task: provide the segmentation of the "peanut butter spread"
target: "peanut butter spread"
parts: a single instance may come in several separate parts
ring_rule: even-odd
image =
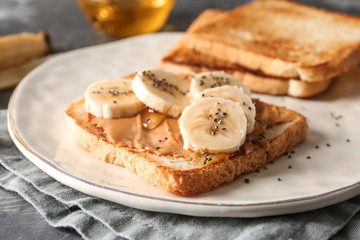
[[[98,118],[85,112],[84,105],[84,100],[80,100],[72,105],[67,111],[67,115],[72,115],[69,109],[76,108],[72,112],[80,113],[76,116],[71,116],[78,122],[84,123],[103,138],[115,145],[120,146],[128,147],[137,152],[151,152],[158,155],[163,156],[182,157],[190,159],[194,156],[200,154],[183,148],[183,140],[180,131],[178,120],[157,112],[151,109],[146,108],[134,117],[113,119]],[[258,100],[254,99],[256,110],[256,117],[255,130],[251,133],[247,135],[245,142],[239,151],[246,154],[260,148],[267,150],[269,146],[269,141],[264,135],[265,130],[273,127],[278,124],[281,124],[293,121],[296,115],[293,111],[285,111],[285,108],[264,103]],[[209,160],[213,160],[225,154],[212,154]]]
[[[126,118],[111,119],[97,118],[92,118],[91,121],[95,123],[99,127],[103,128],[106,134],[113,144],[120,146],[131,146],[138,150],[145,150],[153,152],[159,155],[169,155],[177,157],[179,156],[183,157],[191,155],[191,151],[183,150],[183,140],[179,128],[178,119],[172,118],[160,113],[155,112],[148,108],[145,109],[134,117]]]

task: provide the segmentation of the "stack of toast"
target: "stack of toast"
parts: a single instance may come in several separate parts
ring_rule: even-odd
[[[295,97],[310,97],[322,92],[330,85],[333,78],[360,64],[360,18],[323,10],[286,0],[259,0],[228,11],[210,9],[205,11],[194,21],[185,34],[172,50],[163,58],[162,63],[177,65],[189,68],[195,72],[221,70],[232,74],[243,81],[252,91],[276,95],[289,95]]]

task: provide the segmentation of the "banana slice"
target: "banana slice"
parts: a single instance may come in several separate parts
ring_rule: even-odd
[[[182,112],[185,107],[190,104],[187,94],[189,90],[189,83],[185,80],[174,74],[158,69],[147,69],[137,73],[134,79],[132,87],[137,97],[145,104],[151,108],[159,112],[168,114],[173,117],[178,117]]]
[[[219,87],[224,85],[228,85],[235,86],[242,88],[246,94],[250,96],[252,94],[251,93],[248,87],[242,83],[239,79],[230,74],[228,74],[222,71],[218,71],[214,72],[205,72],[198,74],[194,76],[191,82],[190,89],[190,95],[194,98],[195,98],[204,90],[210,88]]]
[[[252,101],[249,95],[245,94],[243,88],[241,88],[234,86],[225,85],[225,86],[206,89],[202,92],[200,96],[203,97],[219,97],[231,100],[237,102],[239,102],[243,110],[247,120],[247,129],[246,134],[251,133],[254,129],[256,112],[255,110],[255,106]]]
[[[145,107],[143,103],[137,98],[132,89],[132,80],[128,79],[111,79],[92,83],[88,87],[85,93],[85,107],[86,111],[98,117],[107,118],[113,118],[128,117],[136,115],[139,112]]]
[[[180,118],[180,131],[183,137],[185,149],[190,149],[194,151],[223,152],[235,152],[244,143],[246,135],[246,129],[247,121],[242,108],[239,103],[227,99],[216,97],[209,97],[207,98],[199,98],[196,100],[189,106],[185,108]]]

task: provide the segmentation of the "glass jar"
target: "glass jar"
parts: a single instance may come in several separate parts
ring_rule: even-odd
[[[106,34],[122,38],[139,34],[154,32],[159,30],[165,23],[174,4],[175,0],[78,0],[78,4],[85,14],[86,17],[93,27]]]

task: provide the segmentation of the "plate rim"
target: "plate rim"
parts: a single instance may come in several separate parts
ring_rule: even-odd
[[[29,154],[36,158],[58,173],[92,187],[104,189],[119,194],[123,194],[141,198],[145,200],[147,199],[174,204],[185,204],[189,206],[193,206],[200,207],[200,206],[209,207],[241,208],[274,207],[274,206],[282,208],[290,204],[297,205],[308,201],[311,202],[318,202],[324,200],[331,200],[326,204],[322,205],[322,207],[331,205],[358,195],[360,191],[354,192],[358,189],[360,190],[360,181],[354,183],[334,190],[319,194],[303,197],[281,200],[265,202],[249,203],[241,203],[237,204],[231,203],[226,203],[192,202],[184,201],[158,196],[154,196],[146,194],[137,193],[108,186],[99,184],[94,181],[76,175],[54,164],[52,160],[47,159],[38,154],[35,150],[28,146],[20,136],[18,131],[15,126],[14,117],[14,103],[18,92],[24,82],[29,81],[32,72],[37,70],[44,65],[57,59],[65,57],[64,55],[72,54],[79,51],[112,45],[122,41],[131,41],[136,38],[141,38],[156,35],[173,35],[179,36],[183,34],[183,32],[164,32],[160,33],[154,33],[137,36],[113,42],[86,47],[69,51],[60,55],[56,56],[33,70],[17,85],[9,100],[7,117],[8,125],[8,131],[12,140],[20,151],[20,152],[24,153],[25,157],[47,174],[54,178],[58,181],[62,183],[58,178],[49,173],[44,171],[38,164],[25,156]],[[220,215],[191,214],[187,214],[185,215],[202,216],[218,216]],[[319,208],[310,206],[304,210],[299,211],[301,212]],[[160,212],[182,213],[181,211],[169,210]],[[299,212],[297,211],[284,211],[280,214],[292,213]],[[257,216],[264,216],[279,215],[279,213],[272,214],[256,215]],[[66,185],[81,192],[86,192],[64,183]],[[342,193],[348,193],[343,198],[339,197]],[[235,214],[239,217],[248,217],[241,214]],[[24,149],[21,149],[18,145],[19,144]],[[221,217],[228,217],[225,215],[221,215]],[[144,209],[147,210],[154,211],[150,209]],[[117,202],[126,205],[128,204]],[[351,193],[348,191],[354,191]],[[103,197],[97,196],[95,196],[101,198]]]

